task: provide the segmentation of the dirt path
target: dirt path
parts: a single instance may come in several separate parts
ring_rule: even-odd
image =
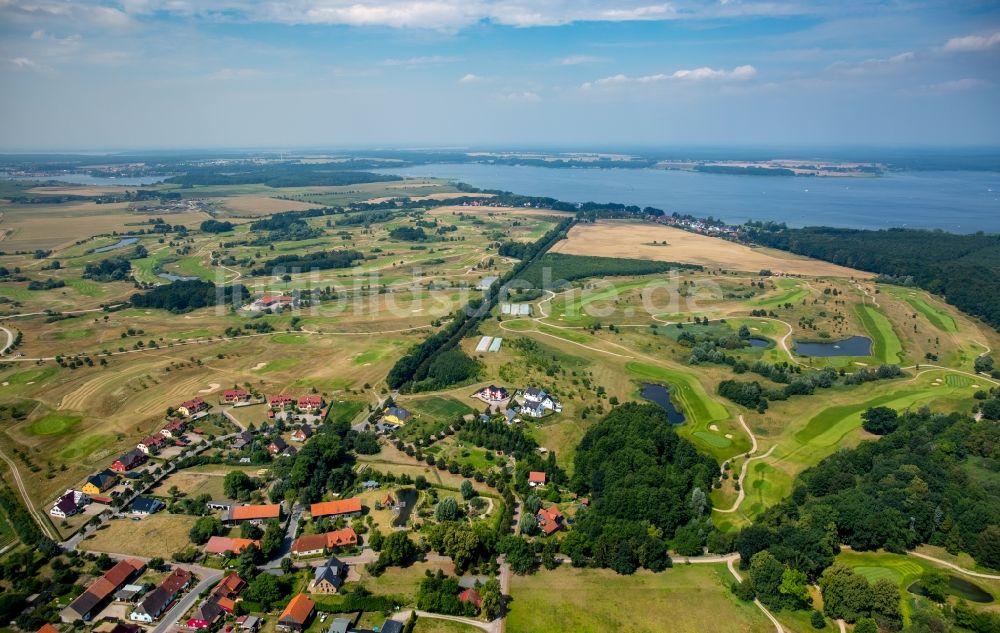
[[[0,330],[2,330],[6,335],[7,340],[5,344],[1,350],[0,348],[0,356],[5,355],[9,349],[13,346],[15,338],[14,333],[6,327],[0,326]]]
[[[729,509],[712,508],[715,512],[724,513],[733,513],[737,511],[745,498],[745,490],[744,481],[747,474],[750,462],[754,460],[764,459],[770,456],[777,447],[777,445],[773,445],[768,451],[761,455],[750,457],[744,461],[741,470],[738,481],[740,487],[737,498]],[[750,434],[751,439],[754,440],[754,450],[756,450],[756,441],[753,435]],[[742,423],[742,416],[740,416],[741,421]]]
[[[938,564],[968,576],[979,578],[995,580],[1000,580],[1000,575],[973,571],[959,566],[955,564],[929,555],[914,551],[909,551],[907,554]]]
[[[58,535],[54,535],[46,519],[34,506],[14,461],[0,450],[0,458],[8,464],[16,485],[22,497],[24,504],[44,534],[55,542],[59,542],[61,540]]]

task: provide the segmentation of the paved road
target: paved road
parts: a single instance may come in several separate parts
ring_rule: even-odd
[[[291,515],[286,526],[285,535],[280,549],[274,558],[261,568],[266,571],[270,571],[280,569],[282,559],[289,555],[298,525],[301,517],[305,510],[305,506],[301,504],[297,504],[293,507]]]
[[[159,623],[149,632],[151,633],[167,633],[177,622],[194,604],[198,599],[201,593],[222,579],[223,573],[217,570],[211,570],[210,575],[202,576],[203,580],[196,586],[188,591],[161,619]]]

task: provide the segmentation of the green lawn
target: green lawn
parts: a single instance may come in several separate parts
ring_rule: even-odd
[[[269,361],[265,366],[255,371],[259,373],[268,373],[282,371],[289,369],[297,365],[302,360],[298,358],[282,358]]]
[[[290,345],[305,345],[308,340],[308,335],[302,334],[286,333],[274,334],[270,339],[275,343]]]
[[[417,623],[413,630],[413,633],[477,633],[482,630],[475,627],[463,623],[426,617],[418,619]]]
[[[415,413],[425,415],[432,418],[449,421],[456,419],[473,410],[467,405],[451,398],[436,396],[432,396],[406,403],[405,407]]]
[[[53,376],[58,372],[58,368],[53,366],[48,366],[44,367],[39,367],[15,373],[7,377],[3,382],[8,382],[12,385],[24,385],[30,383],[39,383]]]
[[[728,589],[733,579],[724,565],[678,565],[657,575],[643,570],[627,577],[605,569],[576,569],[564,566],[552,571],[543,570],[531,576],[512,576],[510,593],[512,597],[507,623],[508,633],[537,633],[553,631],[572,631],[576,633],[605,633],[611,631],[628,631],[632,633],[734,633],[771,633],[775,628],[753,604],[739,601]]]
[[[29,434],[39,436],[47,436],[64,435],[72,432],[74,426],[82,420],[82,416],[71,415],[55,412],[51,412],[30,423],[27,430]]]
[[[855,309],[862,324],[872,339],[872,357],[882,363],[892,364],[901,362],[904,358],[902,344],[893,329],[890,321],[880,310],[868,305],[858,304]]]
[[[116,438],[114,434],[95,433],[82,436],[75,438],[58,453],[58,457],[65,462],[85,460],[91,455],[101,449],[114,443]]]
[[[808,295],[808,289],[801,286],[801,282],[792,279],[784,278],[774,280],[777,288],[784,291],[772,297],[763,297],[750,301],[748,304],[759,307],[772,307],[782,305],[786,303],[797,304]]]
[[[350,400],[344,400],[342,401],[335,401],[330,404],[328,418],[332,422],[343,422],[341,421],[351,422],[360,412],[366,408],[366,403],[362,401]]]
[[[79,293],[89,297],[97,297],[102,296],[107,293],[104,288],[99,283],[79,278],[69,278],[65,280],[67,285],[73,288]]]

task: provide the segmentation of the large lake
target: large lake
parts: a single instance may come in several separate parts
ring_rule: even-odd
[[[66,173],[53,176],[35,177],[9,176],[0,174],[2,178],[10,180],[37,181],[44,181],[55,180],[72,184],[83,185],[113,185],[134,187],[155,184],[163,181],[170,177],[170,175],[133,177],[98,177],[83,173]]]
[[[474,164],[431,164],[380,172],[412,177],[438,177],[461,181],[480,188],[505,190],[527,195],[546,196],[570,202],[613,202],[652,207],[703,217],[711,215],[737,225],[748,220],[776,220],[795,226],[820,225],[857,228],[881,228],[900,227],[942,229],[952,232],[969,233],[979,231],[1000,232],[1000,173],[967,171],[897,172],[878,177],[834,178],[730,175],[647,169],[574,169]]]

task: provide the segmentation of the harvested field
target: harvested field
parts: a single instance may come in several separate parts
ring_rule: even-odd
[[[109,552],[146,557],[162,557],[169,560],[172,553],[182,550],[190,544],[189,533],[197,518],[185,515],[170,515],[165,512],[145,517],[138,521],[127,519],[119,519],[110,521],[105,528],[98,530],[92,538],[87,538],[81,543],[80,548],[88,551]]]
[[[266,195],[241,195],[228,197],[212,199],[226,210],[236,214],[247,215],[265,215],[277,212],[305,210],[315,208],[319,205],[312,203],[274,198]]]
[[[792,274],[814,276],[859,277],[868,278],[870,274],[821,261],[800,257],[772,249],[754,248],[720,239],[697,234],[670,227],[651,224],[630,222],[603,221],[593,224],[578,224],[570,230],[568,238],[556,244],[550,251],[572,254],[645,259],[704,265],[708,267],[755,272],[765,269]],[[666,246],[652,243],[666,241]],[[511,210],[529,212],[533,210]]]

